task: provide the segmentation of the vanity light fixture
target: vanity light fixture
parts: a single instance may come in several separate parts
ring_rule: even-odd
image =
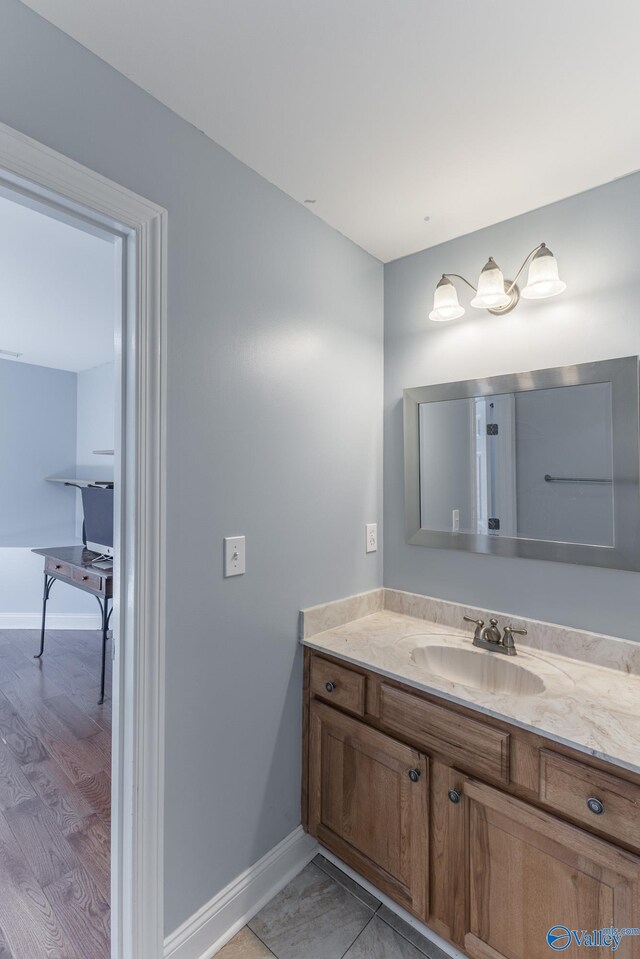
[[[556,295],[566,290],[566,284],[559,279],[557,261],[545,243],[541,243],[527,255],[514,280],[505,280],[502,272],[491,256],[480,274],[477,288],[459,274],[443,274],[435,289],[433,311],[428,315],[432,321],[443,322],[459,318],[466,312],[459,302],[457,292],[452,280],[459,279],[472,289],[475,294],[469,305],[479,309],[485,309],[495,315],[502,315],[511,311],[518,303],[521,295],[527,299],[541,299]],[[527,284],[520,293],[517,282],[528,263],[529,267]]]

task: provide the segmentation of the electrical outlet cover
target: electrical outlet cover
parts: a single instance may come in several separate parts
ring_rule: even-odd
[[[377,526],[376,522],[371,524],[366,524],[366,553],[377,552]]]

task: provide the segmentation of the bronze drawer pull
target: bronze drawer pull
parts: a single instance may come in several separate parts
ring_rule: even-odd
[[[416,768],[410,770],[408,775],[410,779],[413,783],[417,783],[420,779],[421,771]]]
[[[587,801],[587,806],[590,812],[596,815],[602,815],[604,812],[604,804],[599,798],[595,797],[590,797]]]
[[[450,801],[454,804],[458,804],[461,799],[461,794],[458,790],[454,789],[450,789],[448,792],[448,797]]]
[[[337,688],[337,684],[335,682],[329,681],[325,683],[325,688],[328,693],[332,693]]]

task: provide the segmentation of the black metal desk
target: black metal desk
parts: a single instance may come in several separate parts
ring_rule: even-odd
[[[31,550],[35,553],[44,557],[44,584],[40,652],[33,658],[40,658],[44,653],[47,602],[54,582],[59,580],[95,596],[100,607],[101,615],[102,647],[101,688],[99,703],[104,703],[106,648],[110,618],[113,610],[113,571],[94,568],[91,563],[98,558],[98,554],[91,551],[82,546],[69,546]]]

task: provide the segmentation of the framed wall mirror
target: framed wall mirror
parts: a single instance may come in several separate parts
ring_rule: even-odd
[[[638,356],[404,390],[405,517],[407,542],[424,546],[640,571],[640,452]]]

